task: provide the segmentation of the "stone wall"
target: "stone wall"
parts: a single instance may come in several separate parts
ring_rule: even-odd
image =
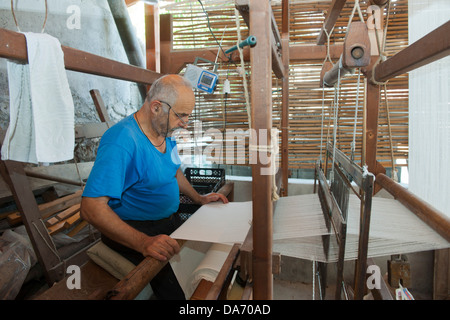
[[[67,46],[128,64],[128,60],[108,4],[107,0],[48,0],[48,15],[45,27],[45,32],[59,39],[62,45]],[[75,106],[75,124],[100,121],[91,97],[89,91],[94,88],[99,90],[112,120],[117,121],[137,110],[141,106],[142,100],[137,85],[134,83],[70,71],[66,71]],[[14,10],[21,32],[41,32],[45,16],[45,0],[14,0]],[[0,126],[2,130],[6,130],[9,122],[9,98],[6,59],[0,59]],[[97,139],[84,139],[77,142],[76,154],[79,161],[90,161],[95,158]],[[0,28],[18,31],[11,10],[10,1],[0,1]]]

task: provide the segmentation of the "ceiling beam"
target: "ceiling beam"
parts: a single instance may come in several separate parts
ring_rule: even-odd
[[[316,42],[318,45],[322,45],[326,42],[327,38],[327,37],[326,33],[330,33],[339,17],[342,10],[346,2],[346,0],[333,0],[327,12],[327,14],[322,28],[317,38]]]
[[[450,37],[448,36],[450,33],[450,21],[437,28],[385,61],[375,67],[374,78],[377,82],[384,82],[399,75],[403,74],[427,64],[440,59],[450,54]]]
[[[101,76],[144,84],[151,85],[162,74],[145,69],[109,59],[83,51],[61,45],[64,56],[65,69],[69,70]],[[28,55],[26,43],[26,39],[24,34],[0,28],[0,57],[19,61],[28,62]]]

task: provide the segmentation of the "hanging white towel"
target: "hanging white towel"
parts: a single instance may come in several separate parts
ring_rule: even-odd
[[[74,106],[64,65],[64,57],[59,40],[47,34],[24,33],[26,38],[29,64],[19,64],[9,60],[7,65],[10,97],[10,120],[1,151],[2,160],[12,160],[31,163],[45,162],[50,163],[73,159],[73,155],[75,139],[74,130]]]

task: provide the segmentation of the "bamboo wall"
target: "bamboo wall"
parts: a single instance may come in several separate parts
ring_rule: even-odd
[[[290,61],[289,146],[289,168],[313,168],[321,150],[320,145],[333,138],[333,113],[332,104],[336,89],[321,89],[319,83],[323,60],[322,58],[310,61]],[[205,14],[199,1],[184,1],[163,7],[161,13],[171,13],[173,17],[174,50],[183,49],[216,48],[219,41],[225,50],[236,44],[237,34],[234,5],[234,1],[203,1],[204,8],[208,14],[211,29],[215,37],[210,32]],[[214,128],[221,130],[241,128],[246,131],[249,127],[242,78],[237,69],[241,63],[228,64],[218,59],[220,82],[214,94],[197,93],[197,105],[192,119],[202,121],[203,130]],[[406,74],[389,81],[387,88],[388,105],[390,112],[390,130],[392,134],[392,150],[390,142],[385,100],[383,93],[380,106],[378,151],[377,160],[387,168],[391,167],[391,159],[408,159],[408,78]],[[290,1],[290,44],[315,44],[324,20],[324,13],[329,7],[331,1],[305,2]],[[339,94],[336,144],[349,156],[353,138],[357,84],[357,73],[342,78]],[[391,5],[385,54],[389,57],[408,45],[408,0],[398,0]],[[330,38],[330,44],[342,43],[354,2],[348,0]],[[364,91],[364,77],[361,76],[360,94],[356,125],[356,144],[355,161],[361,160]],[[273,126],[280,128],[281,104],[281,81],[273,76]],[[281,5],[275,1],[273,10],[280,31],[281,29]],[[226,99],[222,93],[222,83],[227,77],[231,83],[231,93]],[[245,39],[249,34],[244,21],[240,17],[241,38]],[[368,1],[360,1],[361,8],[365,16]],[[244,66],[250,80],[251,71],[248,63]],[[353,21],[359,20],[356,14]]]

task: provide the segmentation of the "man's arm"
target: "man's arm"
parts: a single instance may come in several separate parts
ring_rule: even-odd
[[[166,235],[160,235],[151,237],[135,229],[123,221],[108,205],[109,197],[92,198],[88,197],[82,197],[80,214],[82,218],[91,224],[107,237],[117,242],[143,254],[145,256],[149,256],[162,261],[167,261],[175,254],[179,252],[180,248],[178,242]]]
[[[195,203],[203,205],[208,203],[217,201],[221,200],[224,203],[228,203],[228,199],[223,194],[217,193],[211,193],[204,195],[200,195],[192,186],[182,172],[181,169],[178,169],[176,175],[180,191],[182,193],[192,199]]]

